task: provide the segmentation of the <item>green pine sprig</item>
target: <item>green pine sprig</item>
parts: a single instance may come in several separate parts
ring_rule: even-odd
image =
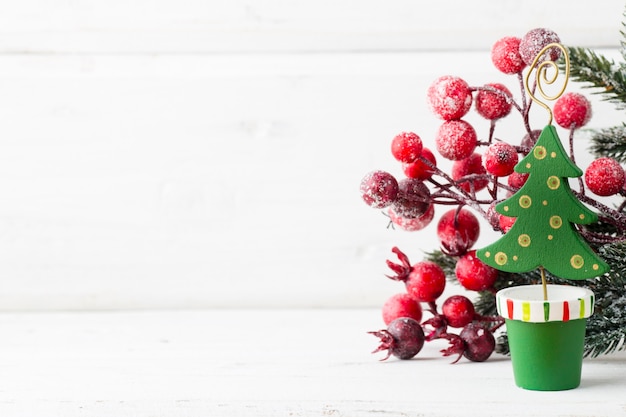
[[[611,272],[589,282],[587,286],[593,291],[596,298],[595,313],[588,319],[585,343],[585,355],[593,357],[603,354],[611,353],[617,350],[626,350],[624,343],[626,339],[626,242],[618,242],[600,247],[598,254],[611,266]]]
[[[595,94],[604,95],[603,99],[614,103],[621,109],[626,108],[626,65],[624,62],[618,63],[588,48],[578,47],[567,47],[570,63],[570,76],[572,80],[583,83],[585,88],[596,88]],[[626,8],[623,14],[623,16],[620,44],[620,50],[623,60],[626,61]],[[564,61],[560,60],[560,68],[564,69]]]
[[[621,163],[626,163],[626,124],[622,123],[621,125],[613,127],[602,129],[595,131],[590,139],[590,145],[589,149],[592,154],[597,157],[602,157],[604,156],[613,158]]]
[[[599,89],[593,94],[599,94],[603,95],[603,99],[614,103],[621,109],[626,109],[626,66],[622,63],[615,63],[615,61],[607,58],[590,49],[581,47],[567,47],[570,61],[570,78],[574,81],[583,83],[583,88],[594,88]]]

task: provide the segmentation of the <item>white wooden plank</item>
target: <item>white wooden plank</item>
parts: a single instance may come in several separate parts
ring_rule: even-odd
[[[495,3],[487,0],[473,1],[451,0],[432,2],[419,2],[407,0],[379,1],[340,0],[298,1],[266,0],[252,2],[245,0],[170,0],[148,1],[99,0],[67,1],[26,0],[17,2],[4,2],[0,11],[0,53],[182,53],[291,51],[392,51],[489,49],[495,40],[506,35],[521,36],[533,27],[548,27],[559,33],[566,44],[601,46],[617,46],[624,2],[616,0],[604,0],[594,8],[567,1],[506,0]]]
[[[552,392],[525,391],[514,386],[510,359],[496,354],[484,363],[473,363],[463,359],[454,366],[438,352],[446,344],[430,341],[414,360],[380,362],[381,354],[369,354],[377,345],[377,339],[365,332],[379,328],[381,320],[377,310],[227,310],[174,312],[50,313],[0,314],[0,329],[5,337],[0,363],[0,414],[14,417],[39,416],[156,416],[164,417],[208,415],[231,416],[348,416],[415,415],[467,417],[490,415],[543,417],[547,415],[579,415],[605,417],[626,416],[626,404],[624,398],[626,362],[624,354],[584,361],[581,387],[570,391]]]
[[[366,54],[174,56],[0,56],[0,139],[0,300],[0,309],[60,309],[235,306],[374,306],[402,288],[384,277],[391,246],[399,245],[418,261],[423,251],[437,248],[433,225],[419,235],[387,230],[385,217],[361,203],[357,190],[361,176],[373,169],[386,169],[399,175],[401,170],[387,153],[388,140],[401,130],[416,130],[431,147],[439,121],[426,110],[424,92],[435,77],[454,71],[474,85],[501,80],[514,89],[516,82],[494,72],[485,53],[435,53],[427,54]],[[611,125],[622,119],[607,103],[595,102],[594,127]],[[524,134],[514,120],[500,131],[504,137]],[[485,135],[489,124],[471,115],[478,131]],[[488,241],[489,233],[485,230],[479,243]]]

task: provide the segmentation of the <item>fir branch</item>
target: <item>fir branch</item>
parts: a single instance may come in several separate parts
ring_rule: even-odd
[[[591,144],[589,149],[592,154],[597,157],[601,157],[605,156],[614,158],[621,163],[626,163],[626,124],[622,123],[622,125],[603,129],[594,132],[594,133],[590,140]]]
[[[577,47],[567,47],[570,60],[570,76],[572,80],[590,84],[583,87],[586,88],[599,88],[600,90],[594,93],[604,95],[604,99],[617,104],[621,108],[626,108],[626,67],[622,64],[616,65],[614,61],[607,58],[587,48]],[[563,70],[563,63],[561,62],[561,67]]]
[[[626,350],[624,343],[626,336],[626,242],[619,242],[601,247],[599,251],[600,256],[611,265],[611,272],[592,281],[588,286],[594,293],[596,300],[595,313],[588,319],[585,343],[585,356],[594,357],[603,354],[611,353],[617,350]]]

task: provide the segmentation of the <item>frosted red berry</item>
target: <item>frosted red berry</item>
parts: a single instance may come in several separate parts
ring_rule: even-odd
[[[378,170],[379,171],[373,171],[365,175],[361,181],[360,186],[361,195],[366,204],[374,208],[385,208],[392,204],[397,198],[399,190],[399,184],[393,175],[387,172]]]
[[[388,278],[395,280],[404,282],[408,294],[417,301],[422,302],[434,302],[444,291],[446,282],[444,270],[437,264],[430,261],[422,261],[415,264],[411,265],[407,256],[395,246],[392,250],[398,257],[400,265],[387,260],[387,265],[397,275],[388,275]]]
[[[392,223],[396,226],[403,230],[411,232],[416,231],[422,230],[431,223],[434,218],[435,210],[435,205],[431,203],[426,211],[420,216],[416,218],[409,218],[403,217],[394,212],[393,207],[388,208],[388,214]]]
[[[454,162],[451,168],[451,176],[459,185],[462,189],[469,193],[473,192],[477,192],[483,189],[488,185],[489,181],[486,175],[487,173],[486,169],[483,164],[481,155],[477,153],[473,153],[467,158]]]
[[[468,323],[459,334],[459,336],[465,343],[465,349],[463,356],[474,362],[483,362],[489,358],[495,349],[495,339],[492,333],[482,323]]]
[[[411,178],[415,178],[423,181],[431,178],[434,172],[432,167],[425,162],[420,158],[423,158],[429,162],[433,167],[437,166],[436,158],[430,149],[423,147],[420,157],[413,162],[403,164],[403,171],[407,177]]]
[[[467,297],[460,295],[453,295],[445,300],[442,306],[442,312],[446,319],[448,325],[455,328],[462,328],[474,320],[475,316],[475,308],[472,302]]]
[[[421,138],[416,134],[412,132],[403,132],[393,137],[391,145],[391,152],[395,159],[404,163],[409,163],[415,161],[421,154],[423,146]]]
[[[522,37],[519,48],[519,53],[523,60],[527,65],[531,65],[541,50],[549,44],[554,43],[560,43],[560,37],[553,31],[546,28],[537,28],[529,31]],[[546,52],[544,56],[539,58],[537,62],[542,62],[546,60],[557,61],[561,54],[560,48],[552,47]]]
[[[512,94],[504,85],[497,83],[486,84],[486,85],[477,92],[475,103],[476,111],[483,117],[489,120],[496,120],[506,116],[511,112],[512,106]]]
[[[435,135],[436,150],[445,158],[454,161],[464,159],[471,155],[477,146],[477,135],[475,129],[467,122],[463,120],[453,120],[444,122],[439,128]]]
[[[492,201],[489,206],[486,212],[487,216],[486,217],[489,223],[495,230],[499,230],[505,233],[510,229],[516,218],[505,216],[497,212],[495,208],[497,201]]]
[[[511,217],[502,215],[499,215],[498,223],[499,223],[500,230],[504,233],[508,232],[515,222],[516,218]]]
[[[619,193],[625,185],[625,172],[617,160],[609,157],[601,157],[591,162],[584,174],[584,181],[590,191],[599,196],[610,196]]]
[[[521,145],[529,150],[535,145],[542,131],[537,129],[538,130],[533,130],[529,133],[528,133],[522,138]]]
[[[497,69],[506,74],[513,74],[521,72],[526,65],[519,53],[519,47],[521,40],[520,38],[510,36],[499,39],[492,47],[491,52],[491,58],[494,65]]]
[[[420,322],[423,314],[421,304],[406,293],[398,293],[387,299],[382,308],[382,315],[384,323],[388,325],[397,318],[408,317]]]
[[[437,225],[437,235],[441,243],[442,248],[446,253],[457,256],[465,254],[476,242],[480,234],[480,227],[477,217],[470,211],[464,208],[460,210],[452,209],[443,214],[440,218]]]
[[[516,190],[520,188],[524,185],[527,180],[529,175],[528,173],[524,173],[512,172],[507,178],[507,182],[509,186]]]
[[[590,120],[592,113],[591,104],[586,97],[579,93],[569,92],[560,97],[555,103],[553,110],[554,118],[558,125],[566,129],[579,128],[585,125]]]
[[[380,345],[372,353],[387,350],[387,356],[380,360],[386,360],[392,355],[402,360],[410,359],[417,355],[423,347],[425,339],[423,330],[419,322],[410,318],[399,318],[391,322],[386,329],[370,333],[380,338]]]
[[[422,181],[411,178],[404,178],[398,182],[398,193],[396,198],[392,204],[393,209],[396,214],[402,217],[412,219],[422,216],[427,210],[431,204],[430,196],[430,192],[428,188]]]
[[[472,102],[472,93],[468,84],[462,78],[451,76],[442,76],[435,80],[429,87],[427,91],[427,99],[430,109],[439,117],[444,120],[454,120],[459,119],[465,115],[470,109]]]
[[[482,291],[492,289],[498,275],[497,270],[484,263],[478,258],[476,256],[476,250],[471,250],[457,260],[455,270],[455,274],[460,284],[466,289],[474,291]]]
[[[410,279],[406,282],[407,292],[415,299],[422,302],[434,302],[443,292],[445,288],[445,273],[439,265],[433,262],[427,261],[422,261],[414,264]]]
[[[483,156],[484,165],[487,172],[498,177],[502,177],[507,176],[513,173],[515,165],[518,163],[518,154],[515,148],[511,145],[505,142],[494,142],[486,150]]]

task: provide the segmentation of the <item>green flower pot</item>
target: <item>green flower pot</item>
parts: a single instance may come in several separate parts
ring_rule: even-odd
[[[594,293],[588,289],[570,286],[552,285],[547,286],[548,301],[544,301],[542,285],[527,285],[500,290],[496,295],[498,313],[505,318],[513,371],[516,385],[524,389],[546,391],[553,391],[573,389],[580,386],[586,324],[587,319],[594,311]]]

